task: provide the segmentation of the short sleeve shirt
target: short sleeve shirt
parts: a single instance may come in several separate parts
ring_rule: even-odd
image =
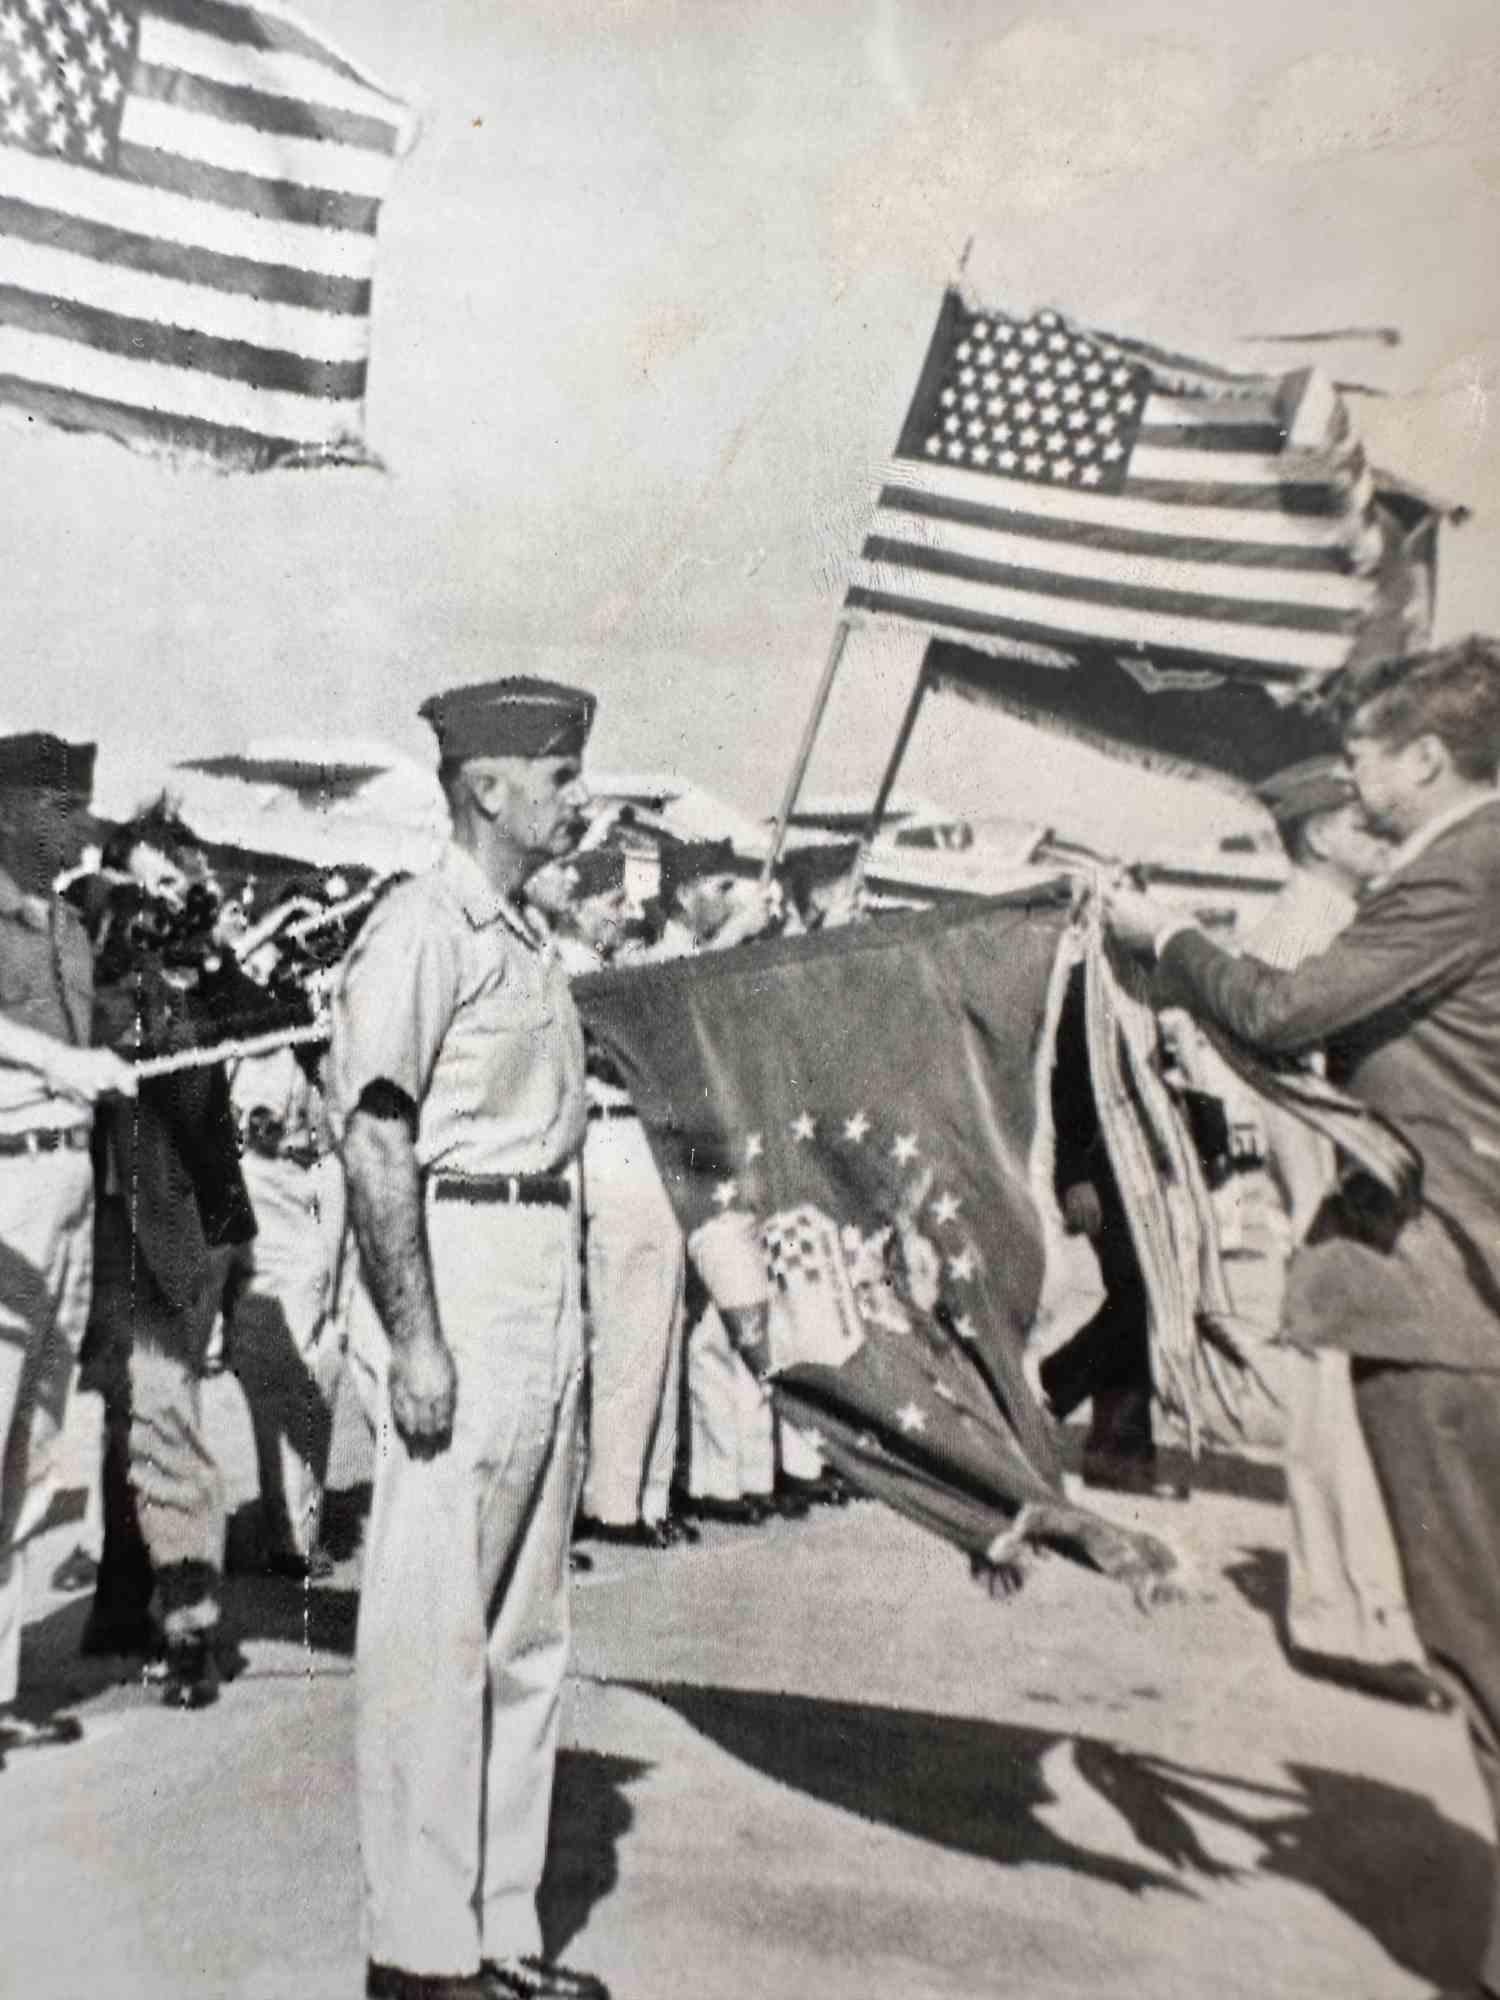
[[[56,898],[24,898],[7,876],[0,908],[0,1012],[14,1021],[68,1043],[83,1045],[90,1041],[92,962],[88,937],[74,910]],[[24,1067],[0,1063],[0,1131],[11,1132],[48,1126],[72,1126],[88,1122],[90,1113],[73,1099],[52,1093],[44,1079]]]
[[[325,1108],[330,1135],[339,1144],[365,1087],[382,1079],[400,1088],[418,1108],[416,1155],[423,1170],[476,1175],[555,1171],[577,1155],[585,1127],[583,1037],[565,973],[554,949],[488,881],[471,855],[451,844],[436,868],[394,888],[372,910],[347,959],[333,997]]]

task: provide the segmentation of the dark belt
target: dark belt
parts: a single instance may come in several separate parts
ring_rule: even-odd
[[[301,1168],[311,1169],[327,1156],[316,1147],[282,1143],[270,1148],[262,1144],[245,1148],[247,1154],[262,1158],[287,1161]]]
[[[434,1200],[503,1205],[570,1207],[572,1200],[572,1182],[567,1176],[557,1173],[526,1173],[514,1175],[471,1175],[438,1173],[431,1177],[431,1187]]]
[[[587,1116],[589,1120],[637,1119],[639,1115],[634,1106],[626,1104],[595,1104],[588,1107]]]
[[[84,1125],[64,1128],[40,1128],[18,1133],[0,1133],[0,1157],[43,1154],[66,1150],[87,1150],[90,1142],[89,1128]]]

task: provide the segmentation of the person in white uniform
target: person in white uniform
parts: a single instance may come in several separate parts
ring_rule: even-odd
[[[529,875],[574,844],[583,797],[581,759],[595,698],[548,681],[520,678],[455,689],[422,705],[436,733],[454,837],[435,869],[396,886],[371,911],[334,990],[326,1083],[328,1127],[341,1152],[365,1283],[389,1344],[388,1371],[378,1390],[375,1473],[356,1646],[357,1774],[370,2000],[607,2000],[603,1983],[544,1956],[536,1903],[546,1848],[569,1634],[568,1545],[580,1482],[579,1409],[583,1371],[576,1163],[585,1127],[582,1035],[562,964],[514,899]]]
[[[587,1464],[577,1531],[582,1539],[663,1549],[696,1537],[696,1530],[672,1516],[670,1502],[678,1439],[686,1253],[680,1228],[630,1095],[601,1052],[587,1049],[588,1122],[582,1162],[590,1383]],[[563,873],[568,888],[560,947],[569,972],[579,977],[615,961],[626,938],[625,856],[619,847],[598,847],[578,856]]]
[[[80,1731],[74,1717],[36,1721],[17,1712],[25,1555],[51,1504],[58,1439],[92,1297],[93,1180],[89,1150],[93,1103],[108,1093],[134,1095],[130,1066],[108,1050],[90,1047],[93,970],[88,936],[74,911],[51,891],[56,877],[79,859],[88,824],[95,747],[32,733],[0,738],[0,1762],[9,1750],[74,1738]]]

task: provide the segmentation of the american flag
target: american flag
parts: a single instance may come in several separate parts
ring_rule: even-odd
[[[102,432],[130,445],[241,469],[368,460],[362,429],[377,212],[411,128],[404,105],[282,12],[229,0],[0,0],[0,404],[66,428]]]
[[[968,639],[1060,651],[1103,646],[1171,666],[1212,665],[1270,682],[1315,680],[1343,665],[1374,605],[1382,545],[1370,475],[1347,411],[1331,385],[1312,370],[1279,377],[1237,375],[1074,325],[1050,310],[1026,317],[980,309],[949,291],[845,604]]]

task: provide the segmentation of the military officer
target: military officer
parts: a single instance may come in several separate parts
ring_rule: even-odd
[[[535,1900],[544,1861],[569,1632],[567,1549],[579,1486],[578,1417],[583,1373],[576,1163],[585,1128],[583,1039],[561,964],[514,900],[529,875],[575,843],[584,796],[580,760],[596,706],[590,694],[527,676],[455,689],[422,705],[437,738],[453,840],[434,869],[395,887],[369,916],[335,990],[326,1085],[329,1128],[342,1154],[364,1280],[389,1345],[376,1411],[376,1463],[357,1642],[357,1769],[368,1955],[367,1994],[377,2000],[606,2000],[602,1982],[543,1957]]]
[[[582,1159],[590,1389],[588,1400],[586,1471],[578,1529],[587,1538],[664,1549],[697,1533],[670,1513],[671,1483],[677,1452],[686,1256],[682,1235],[629,1093],[601,1050],[587,1051],[587,1132]],[[604,968],[619,952],[626,931],[625,856],[619,847],[599,847],[580,855],[563,871],[570,892],[558,940],[565,964],[574,977]]]
[[[79,859],[87,828],[95,748],[35,733],[0,738],[0,1751],[77,1734],[77,1723],[38,1725],[14,1713],[18,1682],[24,1546],[48,1511],[56,1441],[89,1308],[92,1276],[92,1174],[89,1151],[92,1105],[105,1093],[134,1094],[130,1067],[110,1051],[89,1048],[93,969],[87,935],[75,913],[51,892],[56,877]]]

